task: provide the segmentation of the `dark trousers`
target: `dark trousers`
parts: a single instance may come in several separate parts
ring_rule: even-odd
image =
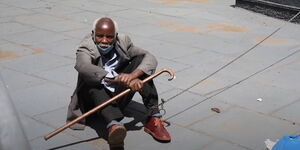
[[[124,116],[122,112],[127,105],[132,99],[133,95],[134,97],[135,92],[130,92],[130,93],[121,98],[99,111],[98,114],[105,119],[108,123],[114,120],[121,121],[124,117]],[[87,91],[90,97],[90,99],[91,103],[95,106],[99,105],[116,95],[128,88],[121,85],[116,85],[115,89],[115,93],[108,90],[99,82],[99,86],[95,87],[88,87]],[[143,87],[139,92],[143,100],[143,102],[148,111],[147,115],[150,116],[154,114],[159,113],[157,106],[158,104],[158,96],[156,88],[152,80],[146,83],[145,83]],[[124,65],[119,67],[120,69],[115,70],[119,73],[130,73],[136,69],[141,62],[143,58],[143,56],[136,56],[138,57],[134,57],[131,61]],[[140,77],[140,79],[143,79],[147,77],[145,74],[144,76]]]

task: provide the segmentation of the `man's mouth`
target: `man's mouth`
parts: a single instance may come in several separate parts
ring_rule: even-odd
[[[99,43],[99,46],[104,49],[109,47],[110,45],[109,44],[105,44]]]

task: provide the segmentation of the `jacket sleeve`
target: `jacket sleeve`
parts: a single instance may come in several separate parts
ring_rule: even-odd
[[[82,77],[85,82],[90,85],[94,85],[101,84],[101,81],[103,78],[107,73],[105,70],[98,66],[94,63],[92,62],[96,59],[92,50],[90,50],[87,48],[83,46],[80,46],[77,51],[76,56],[76,61],[75,68]]]
[[[143,49],[133,45],[130,38],[126,34],[125,39],[125,43],[127,43],[127,48],[129,57],[135,57],[133,56],[143,55],[144,57],[141,63],[137,68],[137,69],[141,69],[142,71],[148,75],[150,75],[154,73],[156,69],[157,65],[157,61],[154,55],[153,55],[147,51]]]

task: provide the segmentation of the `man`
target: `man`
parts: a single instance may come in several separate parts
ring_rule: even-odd
[[[95,107],[128,88],[134,91],[122,98],[104,108],[97,113],[100,116],[107,122],[108,136],[108,142],[111,147],[121,147],[124,145],[124,141],[126,134],[126,129],[120,121],[124,118],[122,111],[131,100],[135,92],[138,91],[143,98],[143,102],[148,111],[146,124],[144,126],[144,131],[148,133],[157,140],[163,142],[170,142],[171,139],[160,118],[161,116],[158,109],[158,96],[153,80],[143,84],[142,79],[154,73],[157,65],[157,61],[153,55],[146,51],[133,45],[129,37],[117,33],[117,25],[111,18],[101,18],[94,21],[92,33],[86,36],[80,44],[76,54],[76,62],[75,69],[79,72],[77,86],[71,98],[71,102],[69,106],[67,121],[71,121],[83,113],[87,111],[86,105],[91,104]],[[70,128],[74,129],[83,129],[84,120],[80,124],[76,124]]]

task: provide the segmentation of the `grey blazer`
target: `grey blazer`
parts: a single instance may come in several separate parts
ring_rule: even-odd
[[[67,118],[67,122],[71,121],[81,115],[85,112],[85,108],[81,105],[84,100],[77,95],[83,85],[86,84],[92,85],[101,84],[101,80],[104,78],[107,73],[103,68],[102,65],[101,55],[97,49],[90,33],[89,35],[85,36],[79,45],[76,54],[76,63],[75,68],[78,72],[77,86],[73,93],[71,97],[71,101],[68,107]],[[124,63],[129,61],[132,57],[140,55],[145,55],[141,63],[137,69],[141,69],[145,73],[149,75],[153,74],[157,66],[157,60],[153,55],[146,51],[133,45],[130,39],[127,35],[120,34],[117,36],[117,40],[115,44],[115,48],[120,56],[120,63]],[[71,129],[84,129],[85,120],[78,123],[71,126]]]

